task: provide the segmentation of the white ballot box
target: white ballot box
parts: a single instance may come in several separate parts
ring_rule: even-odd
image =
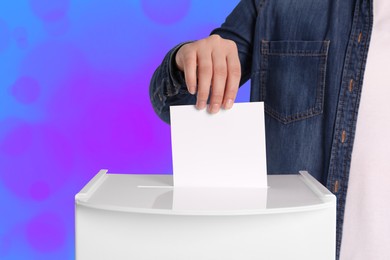
[[[76,212],[76,260],[83,260],[177,260],[257,260],[261,259],[272,260],[335,260],[336,198],[307,172],[289,175],[268,175],[268,188],[173,188],[172,175],[107,174],[107,170],[102,170],[75,196]]]

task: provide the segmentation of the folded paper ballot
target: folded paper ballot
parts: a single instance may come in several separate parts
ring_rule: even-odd
[[[170,106],[171,120],[171,129],[174,187],[242,187],[263,188],[267,187],[264,112],[263,102],[253,102],[251,103],[236,103],[231,110],[222,110],[216,114],[211,114],[204,110],[197,110],[194,105],[176,106]]]

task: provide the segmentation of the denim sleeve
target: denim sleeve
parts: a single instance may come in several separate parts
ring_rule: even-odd
[[[170,114],[169,107],[172,105],[187,105],[196,103],[196,96],[189,93],[186,86],[183,73],[176,68],[175,60],[174,58],[176,53],[180,47],[189,42],[185,42],[178,45],[168,52],[164,58],[161,65],[156,70],[153,75],[150,83],[149,92],[150,99],[155,112],[163,121],[169,124],[170,122]]]
[[[172,105],[183,105],[196,104],[196,95],[192,95],[188,92],[183,73],[177,70],[174,57],[177,51],[185,42],[170,50],[163,60],[162,64],[157,68],[152,77],[149,89],[149,93],[152,105],[158,116],[165,122],[170,123],[170,116],[169,107]],[[239,57],[241,64],[242,75],[240,85],[244,84],[250,77],[254,31],[258,10],[260,0],[241,0],[220,28],[214,29],[211,34],[219,34],[222,38],[234,41],[237,45]]]

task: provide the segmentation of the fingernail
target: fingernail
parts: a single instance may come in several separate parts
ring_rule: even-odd
[[[225,109],[231,109],[233,105],[233,100],[232,99],[228,99],[226,102],[225,107]]]
[[[206,102],[204,101],[201,101],[197,102],[197,106],[196,104],[197,109],[202,110],[206,107]]]
[[[210,104],[209,111],[210,113],[214,114],[218,112],[220,108],[220,105],[218,104],[212,104],[211,106]]]
[[[194,95],[195,93],[195,89],[197,88],[193,87],[189,87],[188,90],[190,94]]]

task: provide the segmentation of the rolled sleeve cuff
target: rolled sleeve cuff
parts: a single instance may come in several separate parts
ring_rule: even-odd
[[[167,55],[164,64],[166,67],[169,74],[169,80],[171,84],[167,84],[166,89],[166,95],[169,97],[177,95],[182,86],[186,84],[185,83],[184,73],[178,69],[176,65],[175,58],[177,51],[184,45],[192,42],[194,41],[189,41],[180,44],[173,48]]]

